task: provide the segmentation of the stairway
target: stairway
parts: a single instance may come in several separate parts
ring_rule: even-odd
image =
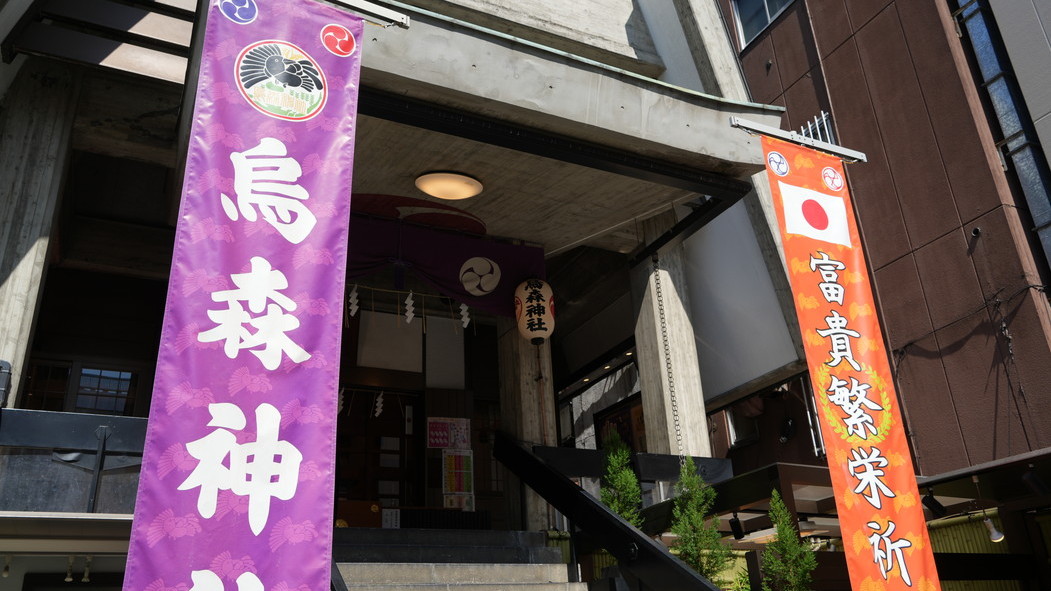
[[[586,591],[586,583],[568,583],[568,570],[559,549],[545,546],[545,533],[527,532],[464,530],[348,528],[335,530],[333,558],[349,591],[443,591],[449,589],[466,589],[470,591],[496,591],[504,589],[519,591]]]

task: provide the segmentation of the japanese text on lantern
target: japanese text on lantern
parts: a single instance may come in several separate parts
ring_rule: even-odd
[[[524,311],[526,318],[526,329],[532,332],[543,331],[547,331],[547,327],[545,321],[545,315],[547,314],[546,303],[546,299],[542,291],[543,283],[537,280],[529,280],[526,284],[526,298],[524,307]]]

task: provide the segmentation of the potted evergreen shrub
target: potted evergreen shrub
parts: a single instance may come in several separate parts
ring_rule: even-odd
[[[785,505],[778,491],[774,490],[771,497],[770,508],[770,517],[776,529],[776,539],[763,549],[761,556],[761,565],[763,573],[763,591],[809,591],[812,580],[812,572],[817,566],[816,557],[811,549],[800,537],[792,516]]]
[[[616,431],[611,431],[603,441],[605,456],[605,473],[600,491],[600,501],[635,527],[641,527],[642,519],[639,513],[641,506],[641,490],[638,479],[631,466],[631,451]]]
[[[674,502],[671,531],[678,537],[676,547],[680,558],[700,574],[717,584],[725,586],[730,582],[720,580],[732,561],[732,550],[724,543],[714,520],[707,519],[714,505],[716,494],[713,488],[698,475],[692,458],[687,455],[682,463],[679,480],[676,486],[677,496]]]

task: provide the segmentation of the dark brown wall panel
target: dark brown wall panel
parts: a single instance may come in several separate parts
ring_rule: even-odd
[[[1010,355],[1007,364],[1015,389],[1021,388],[1027,393],[1022,402],[1023,416],[1031,439],[1037,447],[1051,446],[1051,397],[1034,394],[1051,391],[1051,345],[1045,293],[1033,288],[1040,283],[1035,274],[1027,271],[1020,263],[1015,253],[1018,238],[1022,231],[1012,208],[998,208],[965,227],[965,234],[970,238],[970,252],[994,322],[1003,322],[1011,347],[1004,352]],[[979,229],[979,236],[973,236],[974,229]]]
[[[892,0],[846,0],[846,5],[853,30],[858,31],[867,25],[870,20],[871,20],[893,3]],[[928,1],[926,0],[906,0],[909,1]]]
[[[875,286],[881,307],[881,315],[890,349],[895,350],[909,343],[932,333],[933,329],[924,294],[914,257],[910,254],[903,257],[875,272]]]
[[[979,287],[976,273],[968,255],[968,244],[962,230],[958,229],[934,241],[917,249],[915,255],[916,263],[932,322],[937,329],[972,314],[983,306],[983,300]]]
[[[768,103],[768,104],[786,107],[784,96],[783,95]],[[785,128],[789,127],[789,121],[787,111],[782,114],[780,125],[781,128]]]
[[[819,69],[816,68],[787,88],[783,96],[785,101],[788,129],[797,130],[808,121],[812,121],[813,117],[819,115],[821,110],[828,110],[828,106],[824,98],[824,84]]]
[[[1031,266],[1023,265],[1017,255],[1017,251],[1028,247],[1022,235],[1024,231],[1016,209],[1001,207],[975,220],[964,228],[969,244],[968,253],[973,262],[984,298],[991,300],[995,298],[1005,299],[1027,286],[1039,284],[1040,280]]]
[[[899,198],[912,246],[924,245],[960,225],[931,125],[896,11],[892,8],[882,12],[856,35],[863,70]]]
[[[994,179],[1003,177],[990,133],[981,134],[977,124],[985,116],[972,85],[970,89],[966,89],[953,62],[953,53],[939,17],[939,10],[948,10],[931,2],[899,2],[897,6],[911,59],[914,64],[924,99],[960,217],[966,223],[1002,204],[1000,196],[1007,194],[1006,187],[998,187]]]
[[[824,58],[841,45],[853,32],[844,0],[807,0],[808,12],[810,17],[819,55]]]
[[[984,313],[968,316],[936,333],[943,357],[943,362],[961,427],[967,438],[967,447],[971,463],[976,464],[1029,451],[1022,428],[1015,396],[1011,392],[997,340],[997,328]]]
[[[768,104],[783,93],[783,89],[778,72],[778,66],[774,58],[773,44],[768,34],[753,42],[741,56],[742,67],[749,86],[752,100]]]
[[[825,70],[834,119],[837,123],[840,144],[866,153],[869,162],[848,165],[847,170],[857,209],[862,222],[861,230],[871,266],[876,270],[909,252],[910,245],[890,171],[883,149],[881,138],[865,83],[857,73],[862,71],[855,42],[851,39],[830,55],[825,65]]]
[[[1051,447],[1051,401],[1046,395],[1051,384],[1051,361],[1048,354],[1048,337],[1046,321],[1038,317],[1037,307],[1045,305],[1033,299],[1044,299],[1044,294],[1028,290],[993,308],[992,316],[1001,328],[1003,341],[1010,337],[1010,347],[1003,347],[1004,355],[1008,357],[1006,367],[1011,379],[1009,386],[1013,400],[1025,426],[1027,437],[1033,449]]]
[[[805,3],[797,1],[790,6],[778,18],[770,33],[782,87],[787,88],[799,80],[807,73],[818,65],[818,56],[813,44]]]
[[[970,463],[967,454],[962,431],[955,412],[953,398],[941,359],[941,352],[934,337],[929,336],[910,345],[901,356],[895,355],[896,365],[895,371],[904,414],[909,424],[909,430],[918,472],[926,476],[964,467]]]

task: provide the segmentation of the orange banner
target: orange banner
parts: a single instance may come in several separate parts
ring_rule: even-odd
[[[839,158],[773,138],[762,137],[768,175],[777,216],[825,446],[853,591],[917,589],[923,591],[940,589],[907,440],[843,168]]]

